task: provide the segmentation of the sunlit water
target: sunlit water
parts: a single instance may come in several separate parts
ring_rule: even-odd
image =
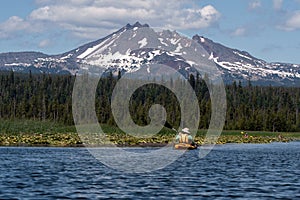
[[[14,198],[21,199],[207,199],[285,199],[300,199],[300,142],[286,144],[279,143],[258,145],[253,144],[245,145],[226,145],[218,146],[204,159],[198,159],[199,150],[189,151],[177,161],[162,170],[144,174],[128,174],[119,172],[106,167],[93,158],[85,148],[0,148],[0,199],[10,199]],[[130,149],[136,152],[152,150],[150,149],[139,149]]]

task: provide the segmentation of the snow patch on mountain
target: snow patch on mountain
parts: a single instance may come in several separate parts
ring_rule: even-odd
[[[138,54],[135,53],[131,51],[127,51],[125,55],[119,52],[112,53],[110,52],[104,55],[100,55],[97,59],[91,60],[90,59],[87,63],[91,65],[98,66],[104,68],[117,68],[120,70],[125,70],[129,73],[134,72],[138,70],[144,65],[150,64],[153,59],[157,56],[162,54],[162,50],[152,50],[147,53],[143,51]],[[148,65],[147,71],[151,70],[150,69]]]
[[[144,47],[148,44],[147,39],[148,38],[144,38],[137,43],[141,45],[140,46],[139,48],[143,48]]]
[[[27,67],[32,65],[29,63],[11,63],[3,65],[6,67],[20,66],[24,66]]]
[[[161,44],[165,46],[170,46],[166,43],[165,43],[163,38],[158,38]]]
[[[107,42],[111,39],[109,38],[107,39],[101,43],[93,47],[89,48],[83,53],[76,58],[83,59],[92,54],[93,52],[98,51],[102,51],[104,50],[114,42],[114,40],[111,40],[108,44]]]
[[[300,73],[299,73],[292,71],[286,71],[275,69],[274,70],[274,66],[270,65],[268,66],[270,67],[264,66],[266,67],[260,66],[255,66],[248,63],[234,62],[234,63],[222,61],[223,62],[217,62],[219,61],[215,58],[213,58],[215,63],[223,68],[228,70],[234,73],[238,72],[242,74],[245,74],[258,77],[267,77],[271,75],[276,75],[282,78],[293,77],[300,78]]]
[[[233,53],[241,57],[245,58],[249,60],[253,60],[253,59],[245,55],[238,53],[240,52],[233,51]]]
[[[71,53],[66,56],[59,58],[62,60],[68,59],[72,57],[74,55]]]
[[[175,45],[182,39],[178,38],[172,38],[170,39],[171,43],[171,44]]]
[[[219,57],[214,57],[214,55],[212,51],[208,59],[211,60],[212,60],[216,63],[218,63],[218,61]]]
[[[102,46],[103,46],[103,44],[108,40],[108,39],[103,42],[97,45],[87,49],[85,52],[78,56],[77,57],[77,58],[82,59],[83,59],[98,49]]]
[[[51,63],[49,62],[56,63],[64,63],[68,62],[64,59],[67,59],[68,55],[67,57],[58,58],[52,57],[42,58],[38,58],[34,60],[34,63]]]
[[[180,42],[174,52],[176,53],[180,53],[180,51],[181,51],[183,47],[182,46]]]
[[[85,52],[78,56],[76,57],[79,59],[84,59],[91,56],[96,52],[103,52],[105,50],[115,42],[115,40],[119,38],[126,30],[126,29],[121,32],[117,34],[113,34],[113,36],[111,38],[109,37],[100,43],[92,47],[88,48]]]

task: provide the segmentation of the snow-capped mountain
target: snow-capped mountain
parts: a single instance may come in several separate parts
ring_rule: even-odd
[[[57,55],[47,55],[42,53],[34,52],[4,53],[0,54],[0,70],[12,70],[20,72],[46,73],[67,74],[65,73],[76,74],[82,64],[87,64],[103,68],[108,71],[127,73],[136,71],[151,64],[160,64],[169,66],[177,70],[182,74],[187,76],[191,73],[196,73],[195,63],[198,63],[200,59],[203,66],[214,63],[219,70],[220,75],[222,75],[224,82],[231,83],[235,80],[240,80],[243,82],[250,80],[255,84],[265,84],[293,86],[299,85],[300,81],[300,65],[296,64],[278,63],[269,63],[261,59],[256,58],[244,51],[229,48],[215,42],[205,37],[196,35],[192,38],[187,38],[182,36],[176,32],[167,30],[161,31],[155,31],[146,24],[142,25],[138,22],[133,25],[128,24],[119,30],[101,39],[81,46],[75,49],[65,53]],[[206,72],[208,69],[203,69],[202,73]],[[151,70],[148,66],[147,71]]]
[[[250,80],[253,82],[257,82],[260,84],[269,84],[282,85],[286,84],[291,85],[299,85],[300,75],[300,64],[278,63],[269,63],[261,59],[256,58],[251,55],[247,52],[229,48],[215,42],[202,36],[196,35],[192,38],[203,46],[203,47],[210,55],[209,59],[213,60],[219,69],[223,71],[223,78],[225,81],[229,81],[233,79],[242,81],[246,80]]]

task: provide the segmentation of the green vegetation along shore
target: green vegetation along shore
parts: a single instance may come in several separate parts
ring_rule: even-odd
[[[78,147],[83,146],[81,138],[78,135],[74,126],[67,126],[57,123],[26,120],[21,120],[13,121],[5,120],[0,122],[0,146],[42,146],[65,147]],[[103,125],[102,127],[106,134],[106,137],[114,144],[119,146],[138,147],[154,147],[163,146],[168,143],[172,143],[176,133],[169,129],[164,129],[158,134],[150,138],[136,138],[127,134],[122,133],[122,131],[112,126]],[[283,142],[288,142],[296,140],[300,140],[300,133],[294,132],[290,133],[286,132],[258,132],[250,131],[241,133],[241,131],[223,131],[221,136],[218,139],[217,144],[236,143],[260,143]],[[195,138],[195,142],[200,145],[204,143],[206,130],[199,130]],[[105,142],[99,142],[90,145],[101,146],[107,146]]]

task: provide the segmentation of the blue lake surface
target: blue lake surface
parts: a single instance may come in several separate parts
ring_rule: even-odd
[[[208,156],[202,159],[198,158],[199,150],[190,151],[183,155],[180,159],[163,169],[149,173],[139,174],[126,174],[106,167],[97,160],[84,148],[12,148],[0,147],[0,154],[0,199],[300,199],[300,141],[290,143],[256,144],[233,144],[217,146]],[[151,150],[152,149],[130,149],[137,152]]]

